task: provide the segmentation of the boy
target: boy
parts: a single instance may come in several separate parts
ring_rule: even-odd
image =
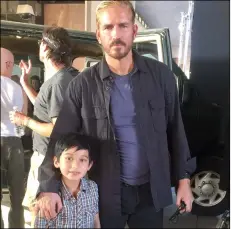
[[[34,228],[100,228],[100,224],[98,210],[98,188],[95,182],[84,178],[87,173],[93,165],[93,140],[87,136],[75,134],[68,134],[63,136],[56,141],[54,145],[54,168],[56,171],[61,183],[60,193],[63,204],[63,208],[57,216],[49,221],[44,218],[40,217],[40,213],[35,217]]]

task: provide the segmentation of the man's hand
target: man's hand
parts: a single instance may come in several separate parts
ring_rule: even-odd
[[[12,124],[13,123],[19,126],[25,126],[29,118],[30,117],[28,117],[22,113],[17,111],[10,111],[9,113],[9,117]]]
[[[27,84],[28,82],[28,77],[30,73],[32,68],[32,64],[30,58],[28,61],[28,64],[26,63],[22,60],[20,61],[19,66],[21,68],[22,72],[20,79],[20,83],[22,84],[26,82]]]
[[[190,180],[188,179],[183,179],[179,181],[179,185],[178,187],[177,194],[176,205],[179,207],[181,203],[181,201],[184,201],[186,205],[186,212],[191,212],[192,208],[193,198],[194,200],[192,193],[190,185]]]
[[[37,213],[40,211],[41,217],[45,217],[48,221],[49,220],[57,216],[57,215],[60,211],[62,208],[62,202],[60,196],[56,193],[47,193],[43,192],[45,193],[40,193],[39,197],[38,197],[35,205],[33,210]]]

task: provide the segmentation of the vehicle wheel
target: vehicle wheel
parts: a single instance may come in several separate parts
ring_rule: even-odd
[[[199,216],[216,216],[221,214],[225,212],[225,210],[229,209],[229,192],[220,189],[219,186],[220,178],[219,171],[222,165],[222,159],[215,157],[206,157],[198,163],[197,170],[191,177],[191,187],[194,198],[194,201],[192,209],[192,214]]]

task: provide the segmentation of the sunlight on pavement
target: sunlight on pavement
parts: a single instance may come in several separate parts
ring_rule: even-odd
[[[8,213],[10,208],[8,206],[2,205],[1,206],[2,211],[2,215],[4,222],[4,228],[8,228]],[[24,210],[25,227],[26,228],[30,228],[30,223],[31,219],[30,212],[28,210]]]

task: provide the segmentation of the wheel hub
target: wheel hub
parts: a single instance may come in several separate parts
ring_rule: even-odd
[[[199,205],[201,206],[208,207],[214,206],[218,204],[224,199],[226,195],[225,191],[219,189],[219,186],[220,178],[219,174],[213,171],[203,171],[194,175],[191,180],[191,187],[194,198],[194,202]]]
[[[202,195],[207,196],[211,196],[214,192],[214,188],[212,184],[210,183],[206,183],[202,185],[201,189]]]

